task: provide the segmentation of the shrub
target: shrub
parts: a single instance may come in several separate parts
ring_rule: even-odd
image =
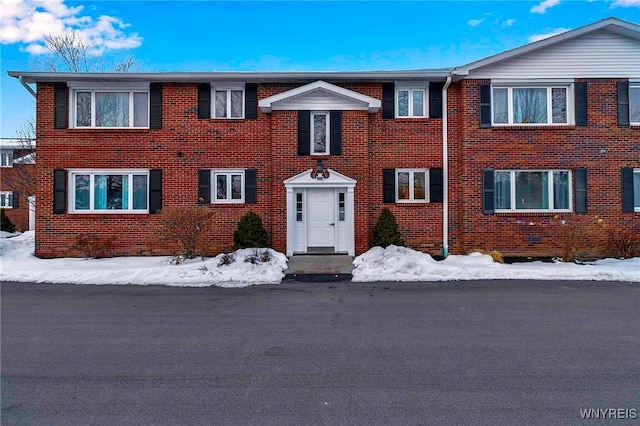
[[[262,221],[259,215],[251,211],[250,211],[241,217],[236,230],[233,235],[234,249],[254,248],[261,247],[267,247],[267,232],[263,226]]]
[[[205,207],[195,206],[164,207],[160,213],[162,227],[167,237],[175,241],[179,247],[177,252],[174,255],[176,263],[181,263],[181,258],[185,258],[192,259],[201,254],[198,248],[199,237],[209,225],[216,212]]]
[[[606,236],[604,220],[596,215],[595,216],[585,215],[575,215],[565,216],[555,215],[551,221],[551,225],[555,228],[554,234],[557,238],[561,253],[560,255],[563,261],[569,262],[600,257],[603,250],[603,245],[606,240]]]
[[[229,265],[235,262],[235,258],[233,254],[223,254],[220,258],[217,266],[219,267],[225,265]]]
[[[494,262],[499,263],[504,263],[503,254],[499,251],[495,249],[492,249],[489,253],[489,254],[492,258]]]
[[[399,230],[398,224],[394,215],[387,207],[382,209],[374,227],[371,242],[371,247],[378,246],[385,248],[390,245],[405,246],[405,243]]]
[[[93,234],[86,234],[82,233],[77,236],[75,242],[75,248],[79,250],[84,258],[101,258],[110,256],[115,236],[103,237]]]
[[[7,216],[4,209],[0,209],[0,230],[5,231],[11,233],[15,232],[15,226]]]
[[[608,236],[605,247],[605,251],[606,255],[616,258],[624,258],[626,259],[640,256],[640,236],[635,231],[616,229],[618,228],[609,229]]]

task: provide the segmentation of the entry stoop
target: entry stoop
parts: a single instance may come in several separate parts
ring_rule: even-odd
[[[351,280],[353,268],[353,257],[348,255],[324,254],[305,254],[301,255],[295,255],[290,258],[288,263],[288,267],[285,273],[285,280],[312,281],[340,281]]]

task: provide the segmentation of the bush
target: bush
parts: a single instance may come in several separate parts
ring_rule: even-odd
[[[0,209],[0,230],[5,231],[11,233],[15,232],[15,226],[8,217],[7,217],[4,209]]]
[[[267,238],[268,240],[267,232],[263,226],[262,221],[259,215],[251,211],[250,211],[241,217],[236,230],[233,235],[234,249],[255,248],[263,248],[268,246]]]
[[[565,216],[555,215],[551,221],[551,225],[556,227],[554,234],[557,238],[561,251],[560,255],[563,261],[568,262],[590,259],[601,257],[603,250],[603,245],[606,240],[605,224],[603,219],[597,216],[583,215],[571,215]]]
[[[621,258],[627,259],[640,256],[640,236],[635,231],[617,229],[609,229],[609,233],[605,248],[605,253],[609,256],[620,259]]]
[[[160,213],[162,227],[168,237],[176,242],[179,248],[174,255],[176,263],[180,263],[182,258],[193,259],[201,254],[198,248],[198,241],[200,236],[209,225],[216,212],[205,207],[195,206],[164,207]]]
[[[378,246],[385,248],[390,245],[405,246],[405,243],[399,230],[398,224],[394,215],[387,207],[382,209],[374,227],[371,242],[371,247]]]
[[[113,243],[115,239],[115,236],[103,237],[93,234],[87,234],[81,233],[76,237],[75,244],[75,248],[79,250],[85,258],[97,258],[108,257],[111,253]]]
[[[503,255],[499,250],[493,249],[489,252],[489,254],[492,258],[494,262],[499,263],[504,263],[504,260]]]

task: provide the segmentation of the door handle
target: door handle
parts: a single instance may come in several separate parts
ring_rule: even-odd
[[[330,223],[329,226],[335,226],[335,223]]]

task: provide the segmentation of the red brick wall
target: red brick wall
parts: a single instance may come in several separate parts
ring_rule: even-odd
[[[6,167],[0,168],[0,191],[18,191],[20,195],[17,208],[5,208],[4,211],[7,216],[15,226],[17,231],[23,232],[28,230],[29,224],[29,205],[27,197],[33,194],[28,194],[24,187],[20,183],[24,178],[24,173],[31,174],[36,166],[31,164],[27,164],[16,167]],[[21,155],[26,155],[26,152],[18,154]],[[19,171],[20,167],[24,171]]]

